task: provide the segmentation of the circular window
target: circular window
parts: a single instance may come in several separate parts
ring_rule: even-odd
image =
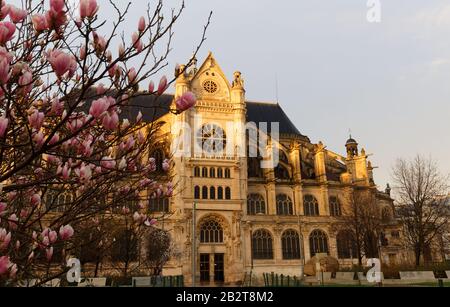
[[[203,151],[207,153],[222,153],[226,145],[226,136],[224,131],[221,127],[214,124],[205,124],[197,133],[197,139],[198,143],[202,148]]]
[[[218,86],[214,81],[208,80],[204,82],[203,85],[204,90],[209,93],[214,93],[218,90]]]

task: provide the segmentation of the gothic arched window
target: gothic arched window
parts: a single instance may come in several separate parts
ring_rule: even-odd
[[[269,231],[263,229],[259,229],[254,232],[252,236],[252,251],[253,259],[273,259],[273,248],[272,237]]]
[[[299,259],[301,258],[300,253],[300,240],[298,232],[294,230],[290,229],[284,232],[281,239],[282,241],[282,249],[283,259]]]
[[[336,196],[330,196],[329,199],[330,215],[333,216],[342,216],[341,207],[339,200]]]
[[[210,178],[215,178],[216,177],[215,174],[215,168],[211,167],[210,170]]]
[[[284,151],[280,150],[279,149],[280,158],[279,156],[280,160],[281,161],[285,163],[288,164],[289,162],[288,158]]]
[[[319,214],[319,207],[317,199],[314,196],[310,195],[305,195],[303,200],[304,204],[304,215],[309,216],[318,216]]]
[[[358,256],[357,250],[356,241],[353,235],[350,231],[346,230],[343,230],[338,233],[336,237],[337,245],[337,250],[338,258],[341,259],[357,258]]]
[[[200,235],[200,242],[203,243],[223,243],[223,230],[221,226],[217,221],[213,220],[210,219],[205,221],[201,224]]]
[[[248,177],[264,178],[263,177],[263,173],[261,167],[260,168],[261,163],[259,158],[255,157],[251,157],[247,159],[248,167]]]
[[[266,209],[264,197],[262,195],[258,194],[249,194],[247,198],[247,214],[251,215],[264,214],[266,213]]]
[[[310,247],[310,251],[311,257],[315,256],[318,253],[328,253],[328,241],[327,236],[323,231],[319,230],[314,230],[310,235],[309,239]]]
[[[220,200],[224,198],[223,191],[223,187],[218,187],[217,193],[218,191],[218,197],[216,197]]]
[[[225,198],[226,200],[230,200],[231,198],[231,191],[230,187],[226,187],[225,190]]]
[[[229,168],[226,168],[225,171],[225,178],[231,178],[231,173]]]
[[[194,191],[194,198],[196,199],[200,199],[200,188],[199,186],[195,186]]]
[[[206,177],[204,178],[208,177],[208,169],[205,167],[203,167],[202,170],[202,177]]]
[[[219,178],[223,178],[223,169],[219,167],[217,170],[217,177]]]
[[[384,207],[382,210],[382,221],[385,223],[390,221],[391,219],[391,211],[388,207]]]
[[[276,179],[286,180],[290,179],[288,170],[285,167],[280,164],[278,164],[278,165],[275,169],[275,175]]]
[[[293,215],[293,203],[291,199],[291,198],[284,194],[279,194],[278,196],[277,194],[276,201],[277,215]]]
[[[200,177],[200,168],[199,167],[195,167],[194,170],[194,177]]]
[[[208,197],[208,187],[204,186],[202,188],[202,199],[207,199]]]
[[[165,158],[165,157],[164,153],[162,149],[155,149],[149,156],[155,159],[156,172],[161,172],[162,170],[162,165]]]
[[[149,204],[149,211],[152,212],[169,212],[169,199],[167,198],[153,198],[155,199],[150,199]]]
[[[210,197],[208,198],[212,199],[215,199],[215,187],[211,186],[210,189]]]
[[[44,200],[47,210],[54,212],[65,212],[67,206],[71,205],[74,199],[74,193],[73,195],[71,191],[64,190],[48,189],[45,195]]]

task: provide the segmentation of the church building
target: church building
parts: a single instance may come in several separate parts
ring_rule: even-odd
[[[193,92],[198,99],[195,107],[179,115],[161,112],[157,114],[157,121],[162,123],[159,145],[154,149],[153,156],[170,158],[173,165],[172,175],[176,190],[174,196],[158,208],[169,213],[163,227],[169,231],[179,253],[170,260],[164,269],[164,275],[184,275],[186,284],[191,284],[194,269],[197,283],[216,284],[233,284],[241,282],[249,272],[256,276],[271,272],[298,276],[312,257],[326,254],[336,259],[342,267],[358,263],[354,242],[339,225],[346,224],[346,213],[355,190],[368,192],[376,206],[384,230],[374,238],[375,248],[382,261],[392,263],[401,260],[402,246],[389,189],[379,192],[373,177],[374,169],[365,151],[354,138],[343,140],[342,147],[332,151],[321,142],[314,143],[295,126],[279,104],[247,100],[243,77],[240,72],[235,72],[230,83],[211,52],[201,66],[178,67],[174,95],[160,96],[161,104],[170,105],[187,90]]]

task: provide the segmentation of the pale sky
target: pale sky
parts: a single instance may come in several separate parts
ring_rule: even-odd
[[[209,11],[213,11],[212,23],[207,34],[207,39],[198,57],[200,64],[210,50],[230,80],[235,70],[240,70],[245,80],[247,100],[276,101],[276,75],[278,79],[279,102],[299,130],[314,142],[323,141],[330,150],[344,154],[344,145],[350,128],[353,136],[368,153],[374,153],[370,158],[376,167],[375,180],[382,190],[390,178],[391,168],[398,157],[411,158],[417,153],[432,157],[438,161],[442,172],[450,173],[450,2],[446,0],[382,0],[381,23],[369,23],[366,18],[367,11],[366,0],[291,0],[287,1],[263,0],[186,0],[186,9],[175,29],[175,35],[166,75],[172,76],[175,64],[187,61],[199,39]],[[147,5],[147,0],[133,1],[128,21],[129,33],[135,31],[138,19]],[[106,0],[98,0],[103,16],[111,17],[111,10]],[[166,8],[177,7],[181,1],[164,0]],[[127,1],[114,1],[123,6]]]

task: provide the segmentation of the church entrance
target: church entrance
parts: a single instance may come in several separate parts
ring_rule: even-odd
[[[211,254],[202,253],[200,256],[200,283],[212,283],[210,282],[218,283],[222,283],[225,281],[224,270],[224,254],[220,253],[215,254]]]

